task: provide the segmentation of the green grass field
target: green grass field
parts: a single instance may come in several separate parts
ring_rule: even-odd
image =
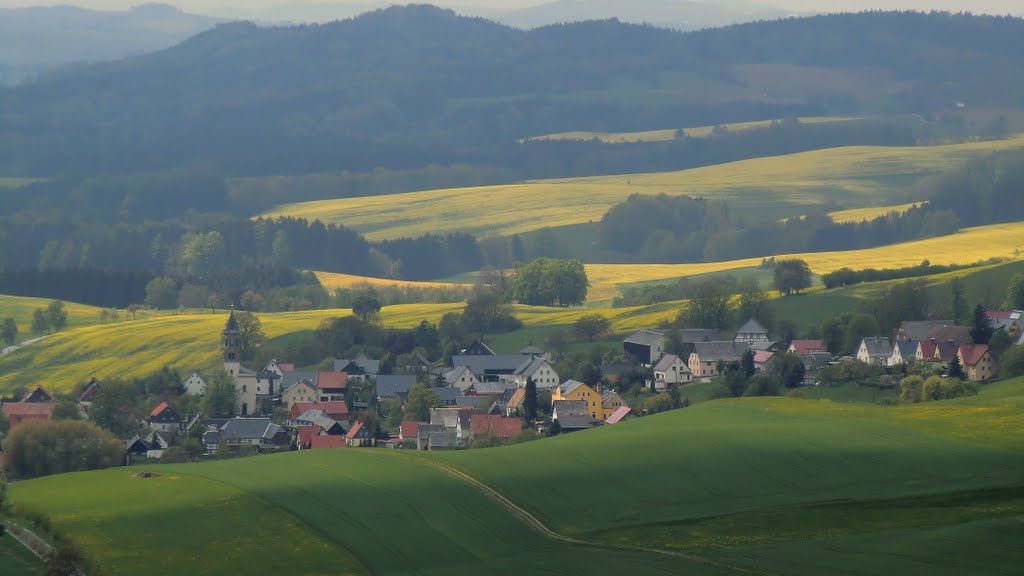
[[[41,308],[45,309],[52,300],[47,299],[0,295],[0,320],[8,318],[14,318],[18,326],[19,332],[19,340],[24,340],[36,336],[30,332],[32,316],[35,310]],[[99,322],[100,308],[76,303],[65,302],[65,310],[68,315],[68,327],[76,327],[89,326]]]
[[[9,535],[2,535],[0,539],[0,574],[7,576],[42,576],[45,572],[43,563],[22,545]]]
[[[727,399],[580,433],[505,448],[444,453],[373,450],[314,451],[190,465],[150,466],[156,478],[134,478],[132,468],[73,474],[15,483],[9,491],[15,506],[45,513],[112,575],[140,573],[153,567],[154,557],[165,572],[196,574],[285,571],[292,574],[476,574],[482,564],[495,574],[575,574],[628,572],[632,574],[881,574],[1015,574],[1024,546],[1024,380],[986,385],[979,396],[945,402],[889,407],[784,398]],[[560,535],[592,544],[562,542],[535,529],[509,506],[518,506]],[[497,491],[503,502],[473,481]],[[635,549],[664,549],[670,556]]]
[[[959,162],[997,151],[1024,147],[1024,135],[1004,140],[929,147],[843,147],[777,157],[769,157],[676,172],[607,176],[538,181],[509,185],[424,191],[401,194],[299,203],[281,206],[267,212],[265,216],[288,216],[340,223],[364,233],[372,240],[455,231],[487,236],[529,232],[543,228],[585,223],[599,220],[609,208],[633,194],[684,194],[727,200],[733,210],[746,213],[770,211],[777,214],[781,207],[790,206],[790,215],[805,213],[808,207],[833,201],[846,208],[863,208],[905,202],[911,186],[923,176],[941,171]]]
[[[635,132],[622,132],[618,133],[577,131],[545,135],[529,138],[529,140],[570,140],[580,140],[587,141],[596,139],[602,142],[607,143],[659,142],[675,140],[678,129],[667,129]],[[721,127],[731,132],[742,132],[767,128],[772,124],[773,120],[745,122],[725,124]],[[857,117],[800,117],[799,122],[805,124],[815,124],[845,122],[861,120]],[[682,129],[686,136],[692,138],[701,138],[710,136],[717,126],[702,126]]]

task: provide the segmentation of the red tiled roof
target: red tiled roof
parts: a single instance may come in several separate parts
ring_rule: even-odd
[[[418,434],[418,430],[421,425],[428,424],[427,422],[401,422],[400,427],[399,437],[404,440],[405,439],[416,438]]]
[[[322,429],[318,426],[299,426],[297,429],[297,443],[299,446],[304,448],[309,446],[311,437],[320,435]]]
[[[611,424],[615,424],[620,422],[626,416],[631,412],[631,408],[627,406],[622,406],[615,410],[605,421],[606,423]]]
[[[345,439],[354,439],[358,433],[363,427],[363,422],[356,422],[350,429],[348,433],[346,434]]]
[[[51,402],[24,403],[20,402],[8,402],[0,406],[0,410],[4,413],[7,418],[12,429],[19,424],[26,421],[46,421],[50,419],[51,413],[55,404]]]
[[[965,344],[960,346],[959,353],[962,363],[967,366],[973,366],[977,364],[989,350],[989,346],[986,344]]]
[[[957,355],[958,347],[955,342],[947,341],[937,341],[929,339],[930,340],[923,340],[919,343],[924,361],[933,362],[949,362]]]
[[[294,363],[278,363],[278,367],[282,372],[287,373],[294,372]]]
[[[99,389],[99,386],[97,382],[93,381],[93,382],[89,384],[80,396],[79,402],[90,402],[95,396]]]
[[[290,411],[290,418],[294,419],[308,410],[321,410],[329,417],[338,421],[347,420],[349,413],[347,404],[344,402],[337,401],[335,402],[299,402],[294,404]]]
[[[517,388],[508,400],[507,405],[509,408],[516,409],[520,407],[524,403],[526,395],[526,388]]]
[[[754,355],[754,362],[757,364],[763,364],[767,362],[776,355],[774,352],[763,350],[757,350]]]
[[[1013,311],[987,311],[986,314],[987,317],[994,320],[1008,320],[1012,318]]]
[[[330,388],[343,388],[347,387],[347,373],[343,372],[318,372],[317,379],[317,387],[321,389]]]
[[[313,436],[310,440],[310,449],[333,448],[348,448],[344,437],[338,436]]]
[[[791,347],[797,355],[804,356],[814,352],[825,352],[827,351],[822,340],[793,340],[791,343]]]
[[[517,418],[508,418],[496,415],[480,414],[472,414],[470,425],[472,435],[484,434],[489,431],[501,438],[510,438],[517,435],[522,432],[522,421]]]
[[[150,412],[149,417],[152,418],[157,416],[166,409],[170,407],[167,402],[162,402],[157,406]]]

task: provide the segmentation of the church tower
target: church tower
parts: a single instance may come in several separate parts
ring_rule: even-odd
[[[232,309],[225,328],[222,334],[223,360],[225,368],[233,378],[239,374],[240,361],[240,330]]]

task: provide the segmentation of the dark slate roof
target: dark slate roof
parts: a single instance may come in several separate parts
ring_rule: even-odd
[[[515,370],[514,374],[530,377],[543,365],[548,362],[542,358],[536,357],[532,357],[522,364]]]
[[[305,380],[315,388],[317,379],[317,372],[301,372],[295,371],[285,373],[282,378],[281,385],[282,390],[286,390],[294,386],[299,382]]]
[[[353,374],[378,375],[379,371],[380,361],[364,357],[362,358],[358,357],[353,359],[339,359],[334,362],[334,372],[346,372]]]
[[[376,378],[376,391],[378,397],[385,397],[402,396],[407,395],[412,385],[416,384],[417,379],[415,375],[378,375]]]
[[[906,360],[907,359],[915,357],[918,345],[918,341],[912,340],[897,340],[894,347],[899,349],[901,357]]]
[[[873,357],[880,356],[890,356],[892,352],[893,348],[889,338],[885,337],[867,337],[862,340],[868,352],[869,356]]]
[[[454,400],[454,405],[458,407],[478,407],[483,402],[491,399],[493,397],[487,396],[457,396]]]
[[[446,431],[442,432],[430,432],[428,435],[428,448],[451,448],[458,447],[459,443],[457,435],[455,431]]]
[[[627,337],[624,342],[634,344],[645,346],[650,346],[664,342],[665,336],[665,331],[659,330],[640,330]]]
[[[487,355],[491,356],[495,354],[481,339],[477,339],[473,344],[461,351],[463,355]]]
[[[234,310],[232,309],[227,320],[225,329],[224,333],[240,333],[240,329],[236,317],[235,319]]]
[[[933,339],[940,342],[952,341],[958,344],[970,343],[972,340],[970,333],[970,328],[965,326],[946,325],[933,328],[928,334],[926,339]]]
[[[944,326],[955,324],[952,320],[928,320],[926,321],[905,321],[901,322],[899,330],[906,339],[915,341],[919,341],[928,338],[928,334],[934,329]]]
[[[737,330],[737,334],[767,334],[768,330],[755,319],[751,318],[741,327]]]
[[[694,351],[699,357],[702,362],[715,362],[722,360],[727,362],[740,361],[743,354],[751,348],[744,342],[723,341],[725,342],[697,342],[693,343]]]
[[[558,420],[559,426],[564,430],[569,430],[588,429],[593,427],[591,419],[583,416],[569,416],[565,417],[560,417]]]
[[[722,341],[722,335],[721,330],[715,329],[681,329],[676,331],[680,337],[681,341],[685,344],[690,344],[698,342],[703,342]]]
[[[221,438],[225,440],[231,440],[236,439],[240,440],[251,439],[271,439],[280,430],[280,426],[272,422],[270,418],[235,418],[228,421],[221,429]]]
[[[576,416],[588,416],[589,410],[587,402],[582,400],[557,400],[553,402],[552,413],[557,415],[559,420],[565,417]]]
[[[455,402],[457,398],[462,397],[463,393],[458,388],[448,387],[437,387],[431,389],[436,393],[443,404],[450,404]]]
[[[511,374],[525,364],[529,363],[531,359],[525,358],[519,354],[512,355],[456,355],[451,358],[453,367],[464,366],[476,375],[491,374]]]
[[[563,396],[571,393],[577,389],[581,386],[585,385],[584,383],[569,379],[558,387]]]
[[[537,347],[532,345],[530,345],[520,350],[520,355],[541,355],[544,351]]]
[[[316,409],[312,409],[304,412],[295,419],[294,423],[303,426],[318,426],[323,429],[328,431],[338,424],[338,422],[327,416],[323,410]]]

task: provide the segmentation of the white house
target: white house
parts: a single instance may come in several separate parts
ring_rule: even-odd
[[[469,368],[460,365],[449,371],[443,374],[443,378],[447,386],[457,388],[464,392],[475,384],[479,384],[480,381]]]
[[[862,340],[856,356],[858,360],[865,363],[884,366],[888,365],[893,352],[893,348],[889,338],[885,337],[867,337]]]
[[[734,340],[736,342],[744,342],[752,345],[758,342],[768,342],[768,330],[755,319],[751,318],[738,330]],[[760,347],[751,346],[759,349]]]
[[[672,354],[667,354],[656,364],[653,371],[655,379],[654,384],[656,390],[665,390],[669,384],[682,384],[692,382],[693,374],[685,362],[679,356]]]
[[[193,371],[183,383],[182,385],[186,394],[196,395],[200,395],[204,393],[206,385],[205,381],[197,371]]]
[[[528,360],[522,365],[514,371],[511,381],[518,387],[525,387],[528,379],[532,379],[538,389],[551,389],[557,387],[560,381],[559,376],[547,360],[540,357],[533,357]]]

